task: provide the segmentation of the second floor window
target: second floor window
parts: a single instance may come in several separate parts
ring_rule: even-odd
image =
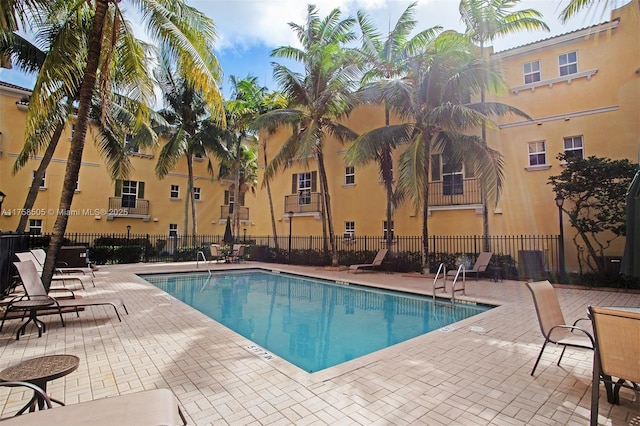
[[[46,173],[44,173],[42,178],[40,182],[40,183],[39,187],[43,189],[46,188],[46,183],[45,179]],[[32,177],[32,181],[35,177],[36,171],[33,171]]]
[[[171,185],[170,190],[170,198],[173,199],[178,199],[179,197],[179,186],[177,185]]]
[[[571,52],[559,55],[559,70],[560,76],[563,76],[578,73],[577,52],[573,51],[575,52]]]
[[[534,61],[527,63],[525,63],[523,68],[524,70],[524,84],[530,84],[541,80],[540,63],[539,61]]]
[[[193,188],[194,192],[194,199],[197,201],[201,200],[201,188],[197,187],[195,187]]]
[[[545,141],[536,141],[534,142],[528,142],[528,158],[529,166],[546,165],[546,150]]]
[[[133,140],[133,135],[129,134],[125,134],[125,150],[130,153],[137,153],[139,152],[139,148],[137,145]]]
[[[575,136],[571,137],[564,137],[564,152],[567,157],[580,158],[584,158],[583,145],[583,140],[582,136]]]
[[[136,208],[136,200],[144,198],[144,193],[145,183],[143,182],[124,180],[116,180],[115,191],[115,197],[119,197],[122,199],[121,202],[122,207],[127,208]]]
[[[345,168],[345,184],[348,185],[354,185],[355,183],[355,168],[352,166],[350,166]]]

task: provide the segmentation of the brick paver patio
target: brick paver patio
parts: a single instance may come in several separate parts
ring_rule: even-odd
[[[247,349],[252,343],[140,279],[134,274],[196,269],[196,262],[176,264],[105,265],[96,275],[96,287],[77,292],[84,295],[120,295],[130,311],[119,323],[111,308],[91,307],[79,314],[65,314],[66,327],[62,328],[56,316],[42,317],[49,330],[39,339],[35,328],[27,327],[27,333],[18,341],[14,340],[19,321],[8,321],[0,336],[0,370],[24,359],[50,354],[74,354],[80,357],[79,370],[49,383],[49,394],[69,404],[155,388],[171,388],[192,425],[273,425],[397,425],[414,424],[437,425],[588,425],[591,389],[592,351],[567,349],[561,368],[556,365],[561,348],[548,347],[534,378],[529,374],[543,341],[530,295],[523,282],[467,281],[467,299],[498,304],[499,308],[369,355],[310,375],[280,359],[266,360]],[[259,267],[304,273],[329,279],[430,294],[433,280],[399,274],[373,273],[351,274],[341,271],[248,262],[235,267]],[[567,322],[585,316],[588,304],[607,306],[640,306],[640,294],[562,288],[557,290]],[[601,391],[599,423],[610,425],[640,424],[640,406],[634,393],[622,389],[620,406],[612,406]],[[2,417],[13,415],[24,402],[22,392],[1,388]],[[218,270],[230,265],[214,265]],[[201,261],[199,270],[207,268]]]

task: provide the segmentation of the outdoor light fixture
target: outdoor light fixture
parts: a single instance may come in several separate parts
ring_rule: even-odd
[[[127,239],[131,238],[130,237],[131,225],[127,225]]]
[[[555,202],[558,208],[559,220],[559,230],[558,251],[558,255],[559,265],[558,269],[559,277],[560,282],[564,283],[566,281],[565,262],[564,240],[564,236],[562,208],[565,199],[559,192],[555,198]]]

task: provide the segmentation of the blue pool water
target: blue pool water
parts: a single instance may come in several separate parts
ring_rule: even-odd
[[[206,274],[166,274],[141,276],[147,281],[274,354],[309,372],[315,372],[373,352],[445,326],[485,311],[492,307],[484,305],[456,304],[453,308],[450,302],[434,304],[432,298],[379,290],[286,274],[254,270]]]

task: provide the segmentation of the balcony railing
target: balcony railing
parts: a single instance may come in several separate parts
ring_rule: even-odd
[[[479,179],[475,178],[463,179],[460,183],[442,182],[433,182],[429,183],[429,206],[442,206],[465,205],[475,205],[482,204],[482,193]]]
[[[321,212],[321,193],[306,193],[301,195],[295,194],[285,196],[284,212],[286,213],[290,212],[297,213],[317,213]]]
[[[149,200],[117,197],[109,197],[109,205],[107,215],[116,217],[131,216],[133,215],[142,217],[149,216],[150,204]]]
[[[221,212],[220,219],[225,219],[228,217],[233,217],[233,210],[234,206],[224,205],[221,208]],[[249,220],[249,208],[244,206],[237,206],[238,211],[240,218],[240,220],[247,221]]]

